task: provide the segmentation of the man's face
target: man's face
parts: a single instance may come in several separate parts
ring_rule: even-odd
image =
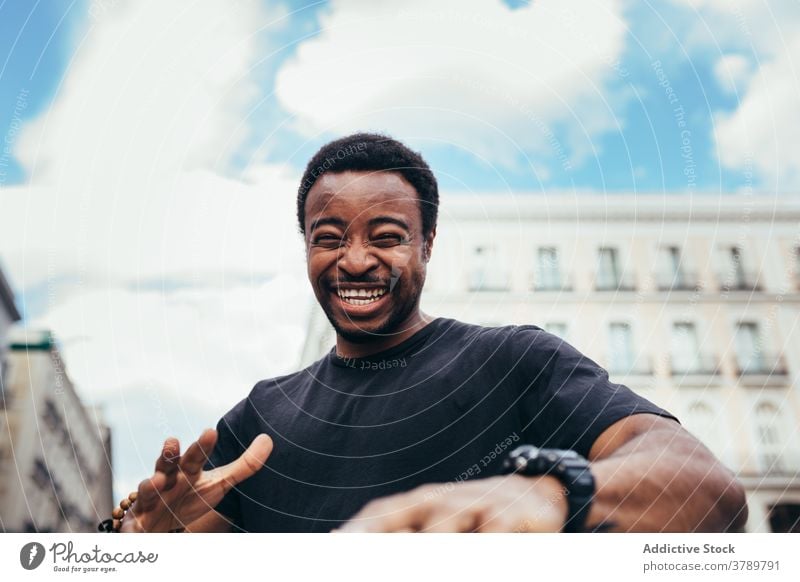
[[[318,301],[337,333],[348,341],[361,343],[371,341],[403,331],[404,323],[416,312],[425,278],[426,265],[433,239],[433,233],[425,240],[422,234],[422,221],[417,191],[397,172],[344,172],[324,174],[314,185],[307,195],[305,221],[308,275]]]

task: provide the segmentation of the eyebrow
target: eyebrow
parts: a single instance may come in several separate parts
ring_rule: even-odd
[[[330,225],[337,226],[341,228],[345,228],[346,224],[344,220],[340,218],[336,217],[321,217],[312,222],[310,229],[312,231],[321,226]]]
[[[368,222],[368,226],[373,227],[382,224],[394,224],[410,232],[410,228],[406,222],[401,219],[395,217],[384,215],[371,218]],[[347,227],[346,223],[343,219],[336,217],[320,217],[312,222],[310,229],[310,232],[322,226],[330,225],[339,227],[343,229]]]
[[[394,224],[406,230],[407,231],[411,231],[407,223],[401,219],[390,216],[381,215],[376,217],[371,218],[368,222],[368,226],[374,226],[382,224]]]

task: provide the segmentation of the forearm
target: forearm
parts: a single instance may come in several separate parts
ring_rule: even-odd
[[[588,528],[603,524],[611,525],[611,531],[721,531],[742,529],[747,517],[747,511],[743,489],[733,475],[701,444],[681,431],[655,430],[632,439],[609,456],[591,463],[596,483],[596,493],[588,519]]]

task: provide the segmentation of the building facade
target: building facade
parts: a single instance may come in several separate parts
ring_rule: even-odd
[[[7,336],[12,324],[20,320],[20,315],[16,307],[13,293],[9,284],[3,273],[2,269],[0,269],[0,403],[2,400],[2,393],[6,367],[7,367]]]
[[[724,462],[736,472],[748,490],[750,515],[747,532],[798,531],[800,512],[800,200],[745,195],[695,197],[613,195],[512,196],[480,195],[442,196],[438,228],[422,302],[423,312],[485,325],[534,324],[556,334],[608,369],[611,377],[672,412]],[[334,332],[318,307],[313,311],[300,365],[306,366],[334,346]]]
[[[100,521],[109,517],[113,507],[110,432],[99,410],[83,405],[69,377],[51,333],[19,330],[12,336],[3,404],[0,414],[0,527],[7,532],[93,532]]]

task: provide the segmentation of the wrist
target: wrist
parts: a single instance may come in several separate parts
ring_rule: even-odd
[[[553,449],[540,449],[531,445],[523,445],[510,452],[504,463],[504,471],[530,477],[553,479],[558,485],[561,492],[557,493],[552,481],[545,481],[550,483],[551,497],[553,503],[559,503],[559,498],[565,502],[567,508],[561,532],[584,532],[595,491],[595,483],[588,461],[573,451]]]

